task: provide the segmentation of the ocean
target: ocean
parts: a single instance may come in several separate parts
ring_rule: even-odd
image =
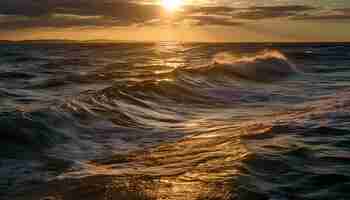
[[[175,42],[137,43],[4,43],[0,44],[0,199],[44,199],[48,200],[85,199],[126,199],[241,200],[307,200],[350,199],[350,44],[346,43],[226,43],[181,43]]]

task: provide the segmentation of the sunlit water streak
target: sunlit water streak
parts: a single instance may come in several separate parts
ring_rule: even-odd
[[[350,49],[347,44],[296,44],[209,44],[151,43],[147,44],[61,44],[3,45],[0,49],[1,60],[0,83],[1,110],[0,117],[1,142],[0,165],[0,194],[19,199],[39,199],[46,196],[67,199],[126,199],[339,199],[349,198],[346,189],[350,185],[349,158],[350,124],[349,57]]]

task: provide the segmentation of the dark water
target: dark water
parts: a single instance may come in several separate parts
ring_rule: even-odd
[[[202,44],[157,43],[147,44],[0,44],[0,199],[40,199],[48,196],[52,199],[268,199],[274,200],[315,199],[350,199],[350,44]]]

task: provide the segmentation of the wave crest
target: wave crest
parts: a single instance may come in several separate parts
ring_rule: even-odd
[[[282,53],[276,50],[266,50],[253,56],[237,58],[238,57],[233,56],[226,52],[220,53],[215,56],[213,60],[213,68],[216,70],[221,70],[235,75],[245,79],[261,81],[270,81],[283,78],[294,74],[298,71],[295,65]]]

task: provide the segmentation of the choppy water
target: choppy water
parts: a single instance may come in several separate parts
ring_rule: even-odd
[[[53,199],[269,199],[277,200],[293,199],[350,199],[350,171],[350,44],[207,44],[152,43],[140,44],[0,44],[0,197],[11,199],[39,199],[48,195]]]

